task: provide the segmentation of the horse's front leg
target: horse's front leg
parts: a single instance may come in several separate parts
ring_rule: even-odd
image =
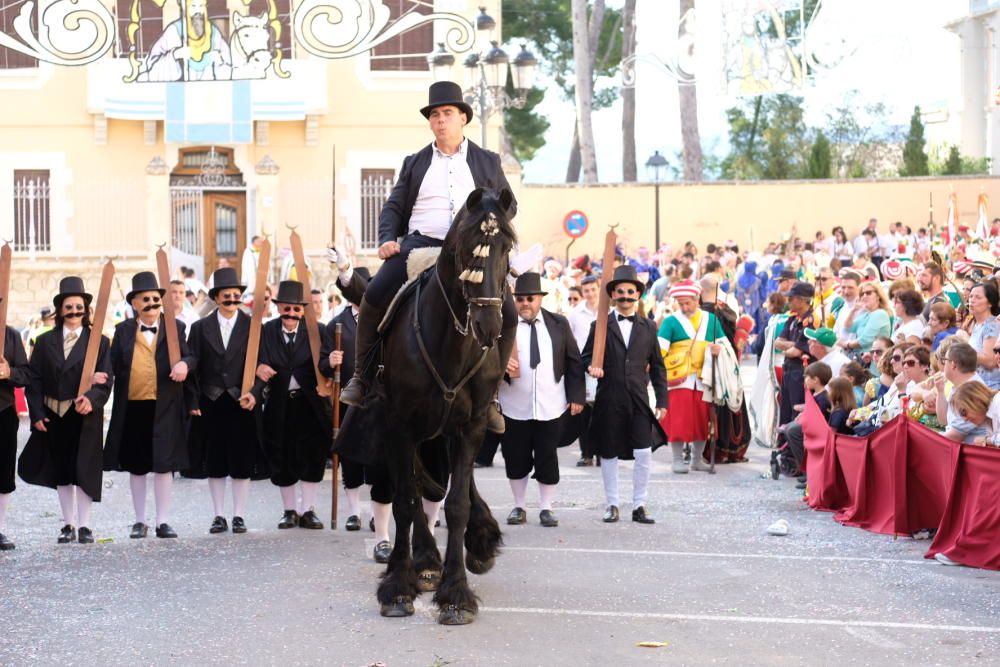
[[[399,446],[399,456],[395,458],[391,469],[395,491],[393,502],[393,513],[396,526],[395,543],[377,591],[381,615],[389,617],[411,616],[414,612],[413,601],[418,592],[416,576],[410,554],[410,529],[414,519],[414,512],[420,512],[413,472],[413,459],[415,455],[415,444],[406,441]]]
[[[462,431],[456,437],[452,453],[452,468],[451,484],[445,504],[448,533],[448,541],[442,579],[434,598],[439,608],[438,622],[447,625],[459,625],[472,623],[478,610],[478,601],[468,584],[464,559],[464,538],[470,515],[470,485],[472,474],[472,463],[478,446],[481,442],[485,432],[485,418],[482,418],[479,426],[468,431]]]

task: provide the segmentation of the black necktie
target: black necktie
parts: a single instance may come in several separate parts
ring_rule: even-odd
[[[540,364],[540,353],[537,330],[536,328],[537,320],[536,318],[528,323],[531,328],[530,341],[530,366],[533,370]]]
[[[635,315],[627,316],[619,314],[618,314],[617,318],[619,322],[625,320],[627,320],[634,323],[635,321]]]
[[[294,343],[295,334],[294,332],[285,332],[286,341],[286,345],[290,346]]]
[[[140,325],[140,329],[142,333],[148,331],[154,334],[157,332],[157,326],[152,326]]]

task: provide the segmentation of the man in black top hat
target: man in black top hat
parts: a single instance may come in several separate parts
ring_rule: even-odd
[[[519,315],[516,337],[517,355],[512,355],[507,365],[507,374],[498,391],[506,425],[501,444],[508,478],[514,498],[514,508],[506,519],[509,525],[526,523],[525,497],[532,469],[539,486],[540,524],[545,527],[557,527],[558,520],[552,510],[552,502],[559,475],[557,454],[567,411],[574,416],[582,411],[585,400],[584,369],[578,348],[567,319],[542,308],[541,276],[533,271],[518,276],[513,293]]]
[[[246,288],[237,278],[235,269],[226,267],[214,271],[209,297],[217,304],[217,309],[192,324],[188,340],[191,355],[195,361],[195,371],[191,374],[197,383],[197,405],[190,411],[193,417],[189,440],[193,477],[207,476],[215,515],[209,533],[225,533],[229,527],[224,515],[226,476],[231,478],[233,502],[232,531],[238,534],[247,532],[244,517],[251,478],[256,468],[266,463],[262,454],[255,421],[256,399],[250,391],[243,393],[241,387],[249,340],[251,317],[240,310],[241,296]]]
[[[582,356],[591,376],[598,378],[594,409],[588,433],[597,444],[605,490],[607,507],[603,520],[611,524],[619,520],[618,459],[635,460],[633,471],[633,521],[646,524],[655,523],[645,508],[650,470],[652,451],[666,443],[666,437],[659,423],[667,407],[667,382],[655,325],[650,319],[636,314],[637,304],[645,289],[632,265],[617,267],[606,289],[616,305],[607,321],[607,335],[603,368],[590,367],[593,351],[596,322],[592,325]],[[648,386],[652,382],[656,401],[655,412],[649,408]]]
[[[779,409],[779,426],[789,423],[797,416],[793,406],[804,403],[805,398],[803,357],[809,353],[809,340],[805,334],[805,330],[815,328],[812,305],[815,291],[811,284],[804,282],[796,282],[783,295],[787,298],[789,315],[785,325],[774,344],[774,349],[785,353],[782,365],[783,378],[781,383]]]
[[[114,373],[114,404],[104,452],[104,470],[129,471],[135,519],[129,538],[141,539],[147,536],[146,513],[147,474],[153,473],[156,508],[155,535],[160,538],[176,538],[177,534],[168,523],[171,502],[173,473],[189,468],[187,437],[189,411],[195,403],[193,387],[186,381],[189,371],[194,369],[195,361],[188,349],[183,321],[176,321],[181,359],[171,368],[165,329],[166,320],[162,313],[165,290],[159,287],[155,274],[147,271],[135,274],[132,279],[132,288],[125,298],[136,313],[136,318],[123,321],[116,326],[111,349],[111,362]]]
[[[86,292],[82,278],[70,276],[60,280],[59,292],[53,299],[56,315],[55,328],[39,336],[30,361],[30,379],[26,394],[33,431],[19,460],[19,473],[25,482],[56,489],[62,512],[63,527],[57,542],[94,543],[90,525],[91,502],[100,502],[103,483],[103,408],[111,393],[110,341],[102,335],[91,389],[82,395],[78,394],[89,339],[93,334],[89,313],[92,296]]]
[[[263,325],[256,381],[252,391],[258,403],[263,403],[263,438],[270,462],[272,483],[280,489],[284,512],[277,528],[284,529],[297,527],[322,530],[323,526],[315,512],[317,487],[323,478],[332,443],[332,418],[329,401],[318,394],[316,372],[304,319],[307,303],[302,282],[282,280],[273,301],[278,306],[280,317]],[[326,377],[332,377],[334,371],[330,366],[331,342],[326,328],[321,326],[318,330],[320,335],[319,371]]]
[[[5,339],[4,355],[0,360],[0,551],[11,550],[16,545],[3,535],[6,513],[11,494],[15,489],[15,467],[17,444],[18,419],[14,391],[14,387],[25,387],[30,381],[28,362],[23,343],[16,330],[7,325],[4,333]]]
[[[435,137],[434,142],[404,160],[398,179],[380,214],[378,256],[385,262],[370,284],[361,305],[358,323],[355,373],[341,394],[341,400],[347,405],[359,405],[366,394],[369,380],[363,361],[378,338],[377,328],[393,296],[406,279],[406,260],[412,250],[422,247],[440,247],[456,215],[472,191],[479,187],[501,190],[509,187],[497,154],[483,149],[464,137],[464,128],[472,119],[474,110],[464,101],[460,85],[442,80],[431,85],[428,104],[421,109]],[[517,314],[509,297],[504,304],[501,355],[509,355]],[[488,426],[492,431],[503,432],[502,419],[496,409],[490,409]],[[516,202],[511,208],[511,218],[516,214]]]

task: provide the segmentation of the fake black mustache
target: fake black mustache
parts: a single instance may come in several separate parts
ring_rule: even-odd
[[[302,318],[299,316],[297,316],[289,314],[284,314],[280,315],[281,320],[296,321],[300,321]]]
[[[85,312],[82,311],[70,311],[63,314],[64,319],[69,319],[82,318]]]
[[[639,299],[628,297],[619,297],[615,299],[616,303],[625,304],[636,303]]]
[[[160,304],[150,304],[152,305],[145,306],[142,310],[142,312],[148,312],[162,308]]]
[[[241,305],[242,302],[239,300],[225,300],[221,302],[220,301],[220,305],[227,306],[237,306]]]

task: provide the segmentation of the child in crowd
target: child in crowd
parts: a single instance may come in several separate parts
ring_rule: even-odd
[[[782,466],[787,474],[796,475],[801,478],[797,488],[805,489],[804,469],[805,454],[803,432],[798,418],[792,422],[786,425],[785,432],[787,447]],[[828,365],[822,362],[812,362],[804,370],[804,388],[811,393],[825,420],[829,420],[831,408],[826,386],[832,380],[832,370]],[[794,406],[795,410],[801,412],[805,406],[802,404]]]
[[[853,431],[847,424],[848,416],[857,406],[854,390],[851,380],[845,377],[841,376],[831,379],[827,387],[831,409],[828,422],[832,430],[840,434],[853,435]]]
[[[967,381],[955,388],[949,401],[956,417],[948,421],[945,437],[967,444],[971,444],[977,441],[992,440],[994,429],[988,414],[992,400],[996,393],[981,382],[975,381]]]
[[[856,407],[864,404],[865,397],[865,384],[869,378],[867,371],[857,361],[852,361],[841,367],[840,376],[846,378],[851,382]]]

